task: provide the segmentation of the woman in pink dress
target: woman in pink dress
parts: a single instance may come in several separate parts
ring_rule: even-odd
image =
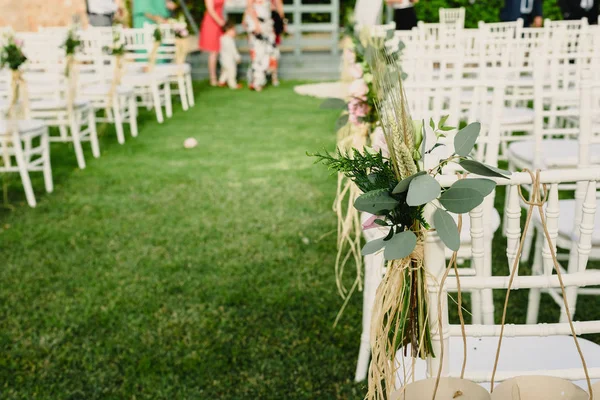
[[[201,51],[205,51],[209,53],[209,60],[208,62],[210,81],[211,86],[217,86],[217,61],[220,48],[220,38],[222,34],[222,27],[226,24],[223,15],[223,9],[225,0],[205,0],[206,11],[202,20],[199,43],[199,47]]]

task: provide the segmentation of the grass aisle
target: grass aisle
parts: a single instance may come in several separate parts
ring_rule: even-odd
[[[334,146],[332,128],[338,112],[318,110],[319,100],[294,95],[291,82],[259,94],[212,89],[203,85],[198,89],[196,107],[186,113],[176,108],[174,118],[159,126],[151,113],[142,112],[140,136],[120,146],[109,129],[101,140],[102,157],[94,161],[87,145],[88,169],[78,171],[71,147],[59,143],[51,148],[56,192],[46,196],[40,174],[32,174],[39,205],[35,210],[25,206],[19,178],[15,175],[9,182],[9,198],[17,210],[0,212],[0,399],[299,399],[362,398],[365,386],[352,383],[360,333],[360,295],[356,295],[337,329],[330,327],[342,302],[336,295],[333,271],[335,234],[320,238],[336,228],[331,206],[336,184],[324,167],[314,167],[304,152]],[[197,137],[200,146],[193,150],[183,150],[182,143],[186,137]]]

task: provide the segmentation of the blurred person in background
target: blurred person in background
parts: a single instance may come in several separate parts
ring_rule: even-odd
[[[394,11],[394,21],[396,25],[396,30],[410,30],[414,27],[416,27],[418,22],[415,10],[414,9],[414,4],[418,2],[418,0],[385,0],[388,6],[392,7]]]
[[[584,17],[587,17],[589,24],[597,25],[598,21],[598,17],[600,10],[600,0],[557,0],[565,20],[578,20]]]
[[[516,21],[517,19],[522,18],[524,22],[525,27],[533,26],[534,27],[541,27],[543,22],[543,0],[505,0],[504,8],[501,10],[500,17],[501,21],[506,22]]]
[[[176,9],[177,5],[173,1],[167,0],[133,0],[133,28],[142,28],[146,23],[153,24],[158,24],[165,23],[170,16],[172,11]]]
[[[91,26],[98,27],[112,27],[114,16],[121,17],[123,13],[123,8],[121,0],[86,0],[86,4],[88,20]]]
[[[223,11],[225,0],[205,0],[206,11],[202,20],[199,41],[199,47],[201,51],[208,52],[208,65],[210,82],[211,86],[218,86],[217,73],[217,61],[220,49],[220,40],[223,33],[223,27],[227,24],[223,16]]]

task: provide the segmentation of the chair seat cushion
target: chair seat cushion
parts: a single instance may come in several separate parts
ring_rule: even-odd
[[[18,120],[18,126],[19,132],[23,133],[37,130],[44,129],[46,125],[45,125],[44,121],[36,120]],[[0,120],[0,134],[6,134],[10,125],[9,121],[4,120]]]
[[[81,89],[79,93],[82,97],[91,96],[100,96],[104,95],[108,96],[109,91],[111,90],[111,84],[105,84],[99,83],[97,84],[90,85]],[[133,88],[123,85],[119,85],[117,88],[117,93],[122,95],[133,94]]]
[[[67,104],[66,100],[36,100],[30,102],[30,109],[33,111],[42,111],[63,110],[67,108]],[[87,106],[88,102],[84,100],[77,99],[74,103],[74,108],[81,108]]]
[[[540,150],[542,154],[542,165],[538,166],[540,168],[573,168],[579,166],[579,146],[577,140],[569,139],[546,139],[542,141]],[[535,145],[533,140],[526,140],[528,141],[514,142],[508,146],[507,157],[510,160],[514,160],[522,164],[532,165],[534,161]],[[594,164],[600,163],[600,143],[591,144],[590,152],[590,162]]]
[[[517,371],[523,372],[574,369],[581,369],[581,360],[574,346],[573,338],[569,336],[540,336],[508,337],[504,336],[498,366],[498,373]],[[498,344],[498,337],[467,337],[467,359],[465,379],[469,379],[469,374],[486,374],[491,373]],[[462,337],[451,337],[448,351],[446,355],[449,361],[449,368],[450,376],[460,376],[463,358],[463,348]],[[589,368],[600,368],[600,346],[586,339],[579,338],[579,342]],[[415,365],[415,380],[426,379],[426,361],[418,358]],[[398,351],[396,361],[399,366],[398,371],[404,371],[400,363],[405,362],[406,370],[410,372],[410,358],[402,359],[403,351]],[[585,380],[574,381],[577,386],[587,389]],[[396,384],[399,388],[402,378],[402,373],[399,372]],[[489,390],[490,386],[489,382],[483,382],[482,386]]]
[[[501,119],[501,123],[504,125],[516,125],[533,123],[535,114],[534,110],[529,108],[523,107],[505,107]]]

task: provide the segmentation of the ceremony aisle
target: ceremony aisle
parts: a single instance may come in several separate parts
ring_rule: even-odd
[[[53,145],[52,162],[55,180],[55,193],[40,195],[37,209],[27,208],[18,176],[10,178],[9,194],[16,211],[0,210],[0,397],[51,399],[266,399],[363,398],[365,385],[351,383],[360,332],[360,295],[355,296],[336,330],[331,327],[341,303],[336,291],[332,267],[335,255],[335,222],[331,209],[336,179],[323,168],[315,168],[305,151],[333,147],[336,111],[319,109],[320,100],[296,95],[290,82],[261,94],[198,86],[196,106],[186,113],[176,106],[173,119],[157,125],[151,112],[141,111],[139,137],[119,146],[112,131],[106,131],[101,139],[102,157],[91,160],[86,170],[78,170],[69,146]],[[194,150],[183,149],[183,140],[194,136],[200,144]],[[43,187],[41,174],[32,174],[34,188]]]

